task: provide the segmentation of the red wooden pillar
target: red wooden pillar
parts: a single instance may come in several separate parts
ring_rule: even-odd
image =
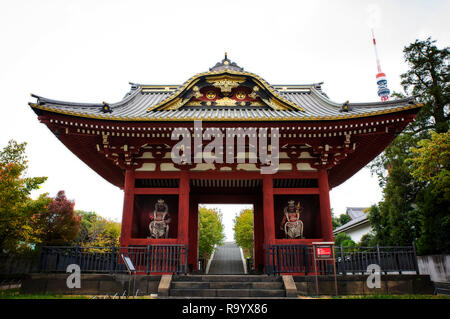
[[[122,221],[120,241],[120,245],[123,247],[127,246],[131,238],[132,232],[132,227],[134,208],[134,198],[135,180],[134,169],[127,169],[125,173],[124,192],[124,199]]]
[[[318,181],[320,202],[320,216],[321,224],[322,238],[326,241],[333,241],[333,232],[331,214],[329,194],[329,187],[327,169],[319,169],[319,177]]]
[[[253,224],[254,222],[254,269],[260,269],[264,264],[264,227],[262,205],[261,200],[263,199],[259,193],[256,200],[254,203],[254,214],[253,212],[254,219]]]
[[[263,212],[264,234],[264,242],[265,250],[267,245],[273,243],[275,239],[274,211],[273,186],[273,176],[268,174],[263,176]]]
[[[186,172],[181,172],[179,182],[179,198],[178,221],[178,243],[187,245],[189,241],[189,190],[190,192],[189,178]]]
[[[188,263],[195,270],[198,262],[198,226],[199,228],[198,220],[199,216],[198,205],[198,201],[193,201],[191,197],[190,200],[189,223],[189,252]]]

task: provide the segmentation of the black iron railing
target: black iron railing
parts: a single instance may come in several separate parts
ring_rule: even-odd
[[[121,254],[129,257],[133,263],[138,273],[144,273],[148,274],[155,273],[187,273],[187,263],[188,249],[187,245],[147,245],[149,246],[129,247],[88,247],[72,246],[68,247],[54,246],[45,246],[41,247],[39,262],[39,272],[65,272],[69,264],[77,264],[80,268],[81,272],[102,273],[126,273],[127,269],[121,258]]]
[[[335,257],[337,273],[344,274],[366,274],[368,266],[372,264],[379,265],[382,273],[396,273],[413,272],[418,273],[417,259],[414,245],[410,246],[385,246],[363,247],[345,247],[339,246],[335,247]],[[313,250],[311,245],[268,245],[266,252],[266,272],[269,274],[292,273],[301,273],[307,275],[314,272]],[[333,273],[333,267],[331,262],[327,261],[321,261],[317,263],[317,271],[319,274],[326,275]]]

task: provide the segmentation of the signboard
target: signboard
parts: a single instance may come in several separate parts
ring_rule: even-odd
[[[314,248],[314,256],[316,260],[334,260],[334,242],[313,242],[312,244]]]
[[[335,261],[334,248],[335,242],[312,242],[313,249],[314,265],[315,270],[316,286],[316,294],[319,295],[318,272],[317,263],[321,263],[322,265],[327,264],[327,261],[332,263],[334,272],[334,276],[336,296],[338,293],[337,281],[336,272],[336,268]]]
[[[324,258],[328,259],[333,257],[332,254],[332,250],[331,246],[318,246],[317,248],[316,246],[316,251],[317,259],[324,259]]]
[[[122,257],[129,272],[135,272],[136,270],[130,258],[126,256],[125,257],[122,253]]]

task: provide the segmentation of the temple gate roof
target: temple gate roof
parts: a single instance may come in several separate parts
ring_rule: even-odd
[[[37,111],[41,110],[78,117],[107,120],[124,121],[191,121],[195,120],[214,121],[319,121],[349,119],[373,116],[397,112],[420,107],[413,97],[385,102],[355,103],[338,103],[331,100],[322,90],[321,83],[317,83],[297,85],[271,85],[259,76],[246,71],[226,57],[207,71],[193,76],[182,85],[155,85],[132,83],[129,91],[121,101],[110,103],[82,103],[59,101],[32,94],[37,99],[37,103],[29,103],[31,107]]]

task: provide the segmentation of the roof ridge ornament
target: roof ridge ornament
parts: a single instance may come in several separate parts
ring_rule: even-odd
[[[349,100],[347,100],[347,101],[343,103],[341,107],[340,112],[347,112],[352,111],[351,105],[350,107],[349,104]]]
[[[225,52],[224,57],[221,61],[216,63],[213,67],[208,70],[211,71],[221,71],[230,70],[240,72],[244,71],[244,69],[236,64],[236,63],[228,59],[228,55],[227,52]]]

